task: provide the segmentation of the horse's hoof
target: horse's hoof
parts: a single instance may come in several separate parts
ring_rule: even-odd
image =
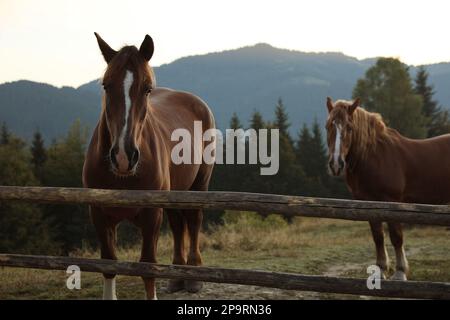
[[[407,279],[406,274],[402,271],[397,270],[390,279],[390,280],[407,281]]]
[[[166,288],[167,293],[172,293],[180,291],[184,289],[184,281],[179,279],[170,279],[168,283],[167,290]]]
[[[200,291],[201,290],[203,286],[203,282],[199,281],[190,280],[186,280],[185,283],[185,288],[188,292],[192,293],[196,293]]]

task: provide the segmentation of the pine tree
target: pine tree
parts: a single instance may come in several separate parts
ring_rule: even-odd
[[[6,145],[9,143],[11,135],[5,122],[4,121],[1,128],[0,137],[0,145]]]
[[[237,112],[234,112],[230,121],[230,128],[235,130],[242,127],[241,123],[236,113]]]
[[[242,149],[242,145],[241,142],[243,141],[244,137],[240,131],[238,131],[234,133],[227,133],[226,138],[226,145],[228,149],[228,147],[231,140],[233,141],[234,156],[233,160],[236,164],[238,159],[237,154],[241,152],[242,152],[246,151]],[[241,129],[242,129],[242,126],[240,121],[236,113],[237,112],[234,112],[231,119],[230,120],[230,129],[236,130]],[[233,152],[228,153],[226,148],[224,154],[225,160],[227,155],[230,157],[232,156]]]
[[[311,159],[310,158],[311,164],[310,172],[312,176],[321,177],[326,176],[327,152],[322,136],[322,133],[317,119],[315,119],[312,126],[312,133],[313,135],[311,141],[311,148],[313,153]]]
[[[432,86],[428,84],[428,74],[423,66],[421,66],[416,74],[414,91],[422,96],[423,100],[423,106],[422,111],[424,115],[428,118],[433,118],[438,111],[438,106],[437,102],[433,100],[434,91]]]
[[[250,121],[250,127],[256,130],[257,131],[266,127],[266,125],[260,112],[259,112],[255,110],[252,115],[252,117]]]
[[[297,160],[300,165],[303,169],[306,175],[310,176],[309,163],[314,160],[310,158],[311,154],[312,137],[309,129],[306,124],[304,124],[298,135],[298,139],[296,148],[296,152]]]
[[[288,115],[287,113],[281,97],[280,97],[277,104],[275,108],[275,116],[274,127],[279,129],[280,133],[280,135],[283,135],[287,137],[291,140],[288,129],[289,129],[290,125],[289,121],[288,120]]]
[[[398,59],[390,58],[380,58],[373,67],[367,70],[364,78],[358,80],[353,92],[353,98],[360,97],[363,105],[363,106],[369,110],[381,113],[388,126],[392,127],[408,137],[413,138],[422,138],[426,136],[426,118],[422,113],[422,98],[414,92],[409,73],[408,67],[402,63]]]
[[[416,74],[414,92],[422,97],[423,102],[422,113],[426,117],[427,121],[426,125],[427,129],[427,136],[430,137],[435,136],[449,132],[450,121],[446,112],[442,110],[437,101],[433,100],[434,90],[433,86],[428,84],[428,73],[422,65]]]
[[[42,168],[47,158],[46,150],[44,146],[44,142],[41,134],[38,129],[34,134],[32,144],[30,148],[31,153],[32,157],[31,162],[33,166],[33,170],[36,177],[41,181],[42,179]]]

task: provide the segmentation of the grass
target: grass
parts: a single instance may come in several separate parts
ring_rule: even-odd
[[[251,213],[228,212],[225,217],[226,224],[215,228],[209,234],[202,234],[202,252],[205,265],[227,267],[328,275],[367,278],[366,268],[375,261],[374,247],[367,223],[324,219],[296,218],[291,225],[275,215],[262,219]],[[67,290],[65,283],[67,276],[65,272],[12,268],[1,268],[0,273],[0,299],[99,299],[102,294],[102,274],[82,273],[82,290]],[[409,279],[450,282],[450,231],[444,227],[406,227],[405,231],[406,251],[410,264],[411,272]],[[321,298],[359,298],[354,296],[345,295],[310,293],[255,287],[207,283],[201,293],[193,295],[182,292],[170,295],[164,292],[166,281],[161,279],[157,281],[159,299],[168,299],[251,299],[280,298],[284,299]],[[141,279],[136,277],[118,276],[117,284],[118,296],[122,299],[143,299],[144,293]],[[160,239],[158,249],[159,263],[171,263],[172,243],[171,234],[163,234]],[[120,260],[138,261],[139,257],[140,247],[117,250]],[[100,253],[86,250],[74,252],[73,256],[92,258],[98,258]],[[395,259],[393,248],[387,240],[392,267]]]

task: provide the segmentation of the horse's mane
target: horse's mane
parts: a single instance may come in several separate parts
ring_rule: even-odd
[[[354,155],[361,159],[366,159],[369,154],[375,151],[379,143],[390,143],[393,136],[391,130],[386,125],[381,115],[377,113],[367,111],[361,107],[357,107],[353,113],[352,145],[351,150]],[[352,102],[340,100],[336,102],[336,106],[340,103],[351,105]]]

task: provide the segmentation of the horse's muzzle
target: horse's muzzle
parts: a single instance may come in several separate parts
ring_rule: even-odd
[[[110,151],[110,155],[112,171],[116,174],[122,176],[126,176],[135,174],[136,169],[139,159],[140,154],[138,149],[133,147],[126,152],[118,148],[112,148]]]
[[[345,163],[340,156],[337,162],[337,164],[335,161],[331,160],[328,162],[328,166],[330,174],[334,176],[341,176],[344,172],[345,167]]]

